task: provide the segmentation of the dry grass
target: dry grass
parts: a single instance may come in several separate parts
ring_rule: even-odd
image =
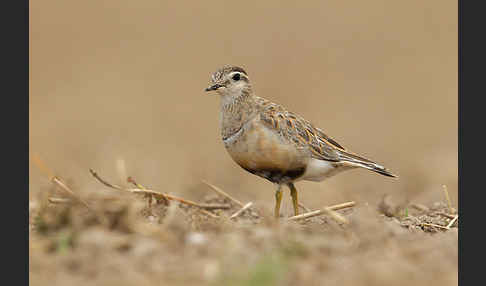
[[[440,202],[429,207],[392,206],[389,199],[380,203],[380,210],[360,205],[337,212],[350,223],[337,223],[333,216],[315,216],[296,222],[283,219],[277,222],[268,210],[248,207],[244,210],[225,195],[208,193],[207,188],[202,188],[204,205],[229,204],[230,208],[206,210],[194,205],[171,200],[168,205],[161,201],[149,205],[147,198],[123,192],[111,196],[101,193],[82,199],[90,206],[88,210],[81,201],[56,198],[55,203],[51,202],[53,195],[60,196],[58,184],[54,184],[54,189],[49,190],[37,199],[31,200],[30,215],[30,272],[32,285],[135,285],[280,285],[430,285],[453,285],[457,283],[457,213],[451,213],[447,203]],[[384,208],[395,212],[380,213]]]

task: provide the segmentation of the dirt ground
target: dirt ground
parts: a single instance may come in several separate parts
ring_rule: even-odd
[[[280,1],[217,1],[183,2],[110,0],[80,1],[32,0],[30,6],[29,152],[33,156],[29,162],[29,268],[31,285],[389,285],[458,285],[457,205],[458,200],[457,1],[399,1],[373,0],[284,2]],[[286,221],[292,214],[289,191],[285,191],[279,224],[273,219],[274,185],[237,167],[223,148],[219,127],[219,98],[205,93],[211,73],[224,64],[241,65],[248,73],[256,94],[278,103],[311,121],[345,148],[376,161],[399,175],[398,181],[363,170],[350,170],[320,183],[297,182],[300,201],[311,210],[352,201],[357,205],[337,211],[347,222],[328,214],[299,221]],[[111,183],[126,186],[129,175],[148,188],[200,203],[229,205],[227,209],[201,211],[196,207],[153,201],[149,209],[148,198],[105,187],[89,173],[90,167]],[[235,219],[228,218],[241,207],[214,193],[202,180],[214,184],[242,202],[254,205]],[[74,202],[67,193],[48,179],[55,174],[90,207]],[[44,169],[34,162],[34,154],[43,160]]]
[[[251,207],[235,218],[229,217],[242,208],[223,196],[212,194],[207,187],[200,190],[207,193],[203,201],[208,204],[227,205],[231,208],[206,211],[174,202],[167,204],[162,201],[148,204],[148,198],[119,191],[118,195],[98,195],[87,199],[89,210],[82,204],[68,203],[46,203],[43,199],[31,201],[30,210],[30,280],[32,285],[274,285],[457,285],[458,249],[458,223],[456,210],[441,202],[428,206],[418,204],[396,205],[386,196],[377,209],[368,205],[361,205],[338,212],[348,221],[344,224],[328,216],[319,216],[295,222],[282,217],[278,223],[264,207]],[[60,196],[63,192],[53,187],[44,194],[45,198]]]

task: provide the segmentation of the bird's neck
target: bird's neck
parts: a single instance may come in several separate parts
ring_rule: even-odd
[[[220,109],[221,116],[220,120],[221,128],[221,134],[223,139],[227,138],[236,133],[240,130],[245,123],[252,119],[257,112],[255,97],[250,89],[239,92],[241,94],[231,96],[223,95],[221,97],[221,111]]]

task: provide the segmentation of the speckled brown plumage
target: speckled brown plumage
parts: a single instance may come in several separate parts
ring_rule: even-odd
[[[233,66],[226,66],[213,73],[211,80],[211,85],[206,91],[216,90],[221,96],[220,116],[221,134],[226,149],[235,162],[250,173],[257,175],[279,185],[286,184],[290,187],[294,201],[294,212],[298,212],[296,208],[297,196],[293,182],[300,180],[320,181],[342,171],[359,167],[371,170],[387,176],[396,177],[388,170],[372,161],[352,153],[301,116],[287,110],[282,106],[260,97],[254,96],[248,75],[242,68]],[[279,208],[279,200],[277,195],[277,203]]]

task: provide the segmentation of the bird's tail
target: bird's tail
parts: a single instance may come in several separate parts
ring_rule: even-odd
[[[384,167],[372,161],[367,159],[348,152],[340,151],[340,159],[354,166],[359,167],[365,168],[385,176],[397,178],[398,176],[394,174],[389,171]]]

